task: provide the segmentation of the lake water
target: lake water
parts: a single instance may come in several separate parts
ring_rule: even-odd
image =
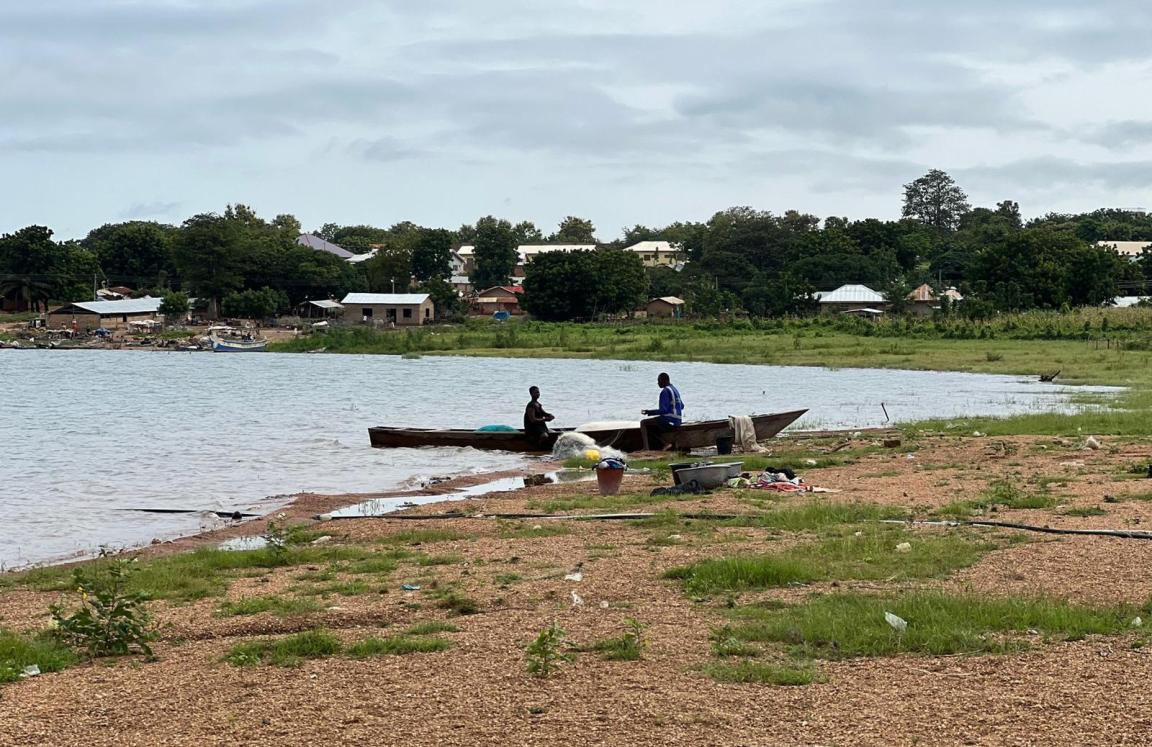
[[[689,420],[808,408],[797,428],[867,427],[885,424],[882,402],[893,422],[962,415],[1005,414],[1068,408],[1071,392],[1111,390],[1054,386],[1014,377],[927,372],[616,361],[264,354],[234,355],[171,352],[0,350],[0,567],[14,567],[92,550],[101,545],[128,546],[199,531],[201,515],[153,515],[123,509],[266,510],[277,503],[267,497],[307,491],[325,493],[384,491],[426,477],[519,467],[527,457],[462,449],[379,450],[370,448],[366,429],[374,424],[471,427],[495,423],[519,424],[530,384],[541,386],[544,406],[557,416],[556,426],[608,419],[639,419],[639,409],[656,406],[656,374],[666,369],[683,394]]]

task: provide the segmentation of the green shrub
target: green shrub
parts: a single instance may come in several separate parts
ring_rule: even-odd
[[[144,606],[145,598],[142,594],[127,591],[129,577],[135,569],[135,559],[120,558],[107,563],[74,570],[73,578],[77,589],[81,595],[81,606],[70,613],[62,604],[52,604],[49,609],[54,627],[54,634],[63,642],[86,653],[90,657],[126,655],[136,650],[148,656],[153,653],[149,643],[155,636],[149,616]]]

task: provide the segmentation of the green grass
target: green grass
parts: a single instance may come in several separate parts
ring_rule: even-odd
[[[350,657],[360,659],[384,655],[403,655],[415,653],[427,653],[443,651],[451,647],[451,642],[445,639],[433,637],[410,637],[406,635],[401,635],[384,638],[371,638],[365,639],[349,646],[346,653]]]
[[[916,535],[909,534],[899,527],[872,527],[861,528],[861,537],[849,532],[773,554],[736,556],[705,560],[666,571],[665,577],[683,581],[688,592],[699,596],[812,583],[817,581],[937,578],[973,564],[997,545],[969,533],[957,532]],[[895,551],[895,547],[905,541],[912,546],[906,554]]]
[[[1020,636],[1033,629],[1048,639],[1076,640],[1092,634],[1116,635],[1129,630],[1132,618],[1148,611],[1127,607],[1092,607],[1043,598],[997,598],[981,594],[951,594],[928,590],[899,596],[877,596],[849,593],[822,595],[798,605],[777,610],[743,607],[731,614],[740,623],[731,628],[731,635],[739,641],[784,644],[797,656],[826,659],[881,656],[910,653],[940,656],[969,653],[1000,653],[1024,649],[1029,644]],[[907,621],[907,630],[901,635],[885,621],[884,612],[891,612]]]
[[[304,660],[330,657],[339,654],[343,648],[341,642],[329,632],[322,630],[311,630],[276,640],[266,640],[250,642],[237,645],[231,648],[223,659],[234,666],[253,666],[261,663],[285,667],[299,666]]]
[[[451,589],[437,589],[432,592],[438,608],[447,610],[457,615],[470,615],[479,612],[481,605],[474,599]]]
[[[78,661],[77,655],[64,645],[47,634],[31,637],[0,629],[0,684],[19,680],[23,668],[34,665],[38,667],[43,674],[62,671]]]
[[[1075,517],[1091,517],[1104,516],[1108,514],[1107,510],[1094,506],[1090,507],[1081,507],[1069,509],[1062,512],[1063,515]]]
[[[794,532],[817,531],[844,525],[873,521],[902,519],[907,517],[907,511],[901,508],[868,503],[833,503],[812,501],[795,505],[786,505],[752,517],[720,522],[719,526],[738,526],[763,528]]]
[[[552,521],[547,522],[538,526],[531,524],[529,520],[519,522],[500,520],[498,524],[497,532],[500,539],[535,539],[567,535],[572,532],[568,526]]]
[[[320,596],[325,597],[333,594],[346,597],[353,597],[376,592],[385,594],[386,588],[369,584],[363,581],[344,581],[315,586],[293,587],[293,591],[298,594],[308,596]]]
[[[278,616],[300,616],[320,611],[322,607],[312,600],[274,596],[264,596],[260,597],[249,597],[235,601],[228,601],[221,604],[217,613],[222,616],[242,616],[259,614],[269,612]]]
[[[429,621],[415,624],[403,631],[402,635],[407,636],[415,636],[432,635],[442,633],[452,633],[459,632],[460,628],[450,623],[439,621]]]
[[[827,678],[817,669],[809,665],[791,665],[766,663],[751,661],[733,662],[710,662],[701,668],[702,672],[717,682],[745,684],[751,683],[778,686],[801,686],[825,682]]]
[[[1012,510],[1052,508],[1057,505],[1056,499],[1045,492],[1033,493],[1026,492],[1009,482],[1001,480],[992,483],[981,499],[953,502],[937,510],[936,514],[964,517],[976,514],[985,514],[1002,508]]]
[[[453,554],[451,555],[435,555],[437,556],[422,555],[415,558],[417,565],[424,567],[443,565],[453,565],[464,561],[462,555]]]

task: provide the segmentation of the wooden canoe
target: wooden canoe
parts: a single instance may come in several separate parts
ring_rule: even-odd
[[[371,445],[378,448],[431,447],[468,447],[486,450],[499,450],[532,453],[549,453],[559,434],[571,429],[553,429],[543,443],[530,442],[522,430],[498,431],[483,431],[460,429],[433,429],[386,427],[374,427],[369,429]],[[663,437],[678,451],[715,446],[717,439],[734,435],[729,420],[716,420],[689,422]],[[628,452],[641,451],[644,447],[639,427],[585,432],[599,444]],[[752,416],[758,440],[765,440],[774,436],[801,417],[807,409],[787,412]]]

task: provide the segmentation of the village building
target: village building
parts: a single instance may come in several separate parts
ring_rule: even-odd
[[[158,322],[157,318],[162,299],[146,296],[139,299],[79,302],[74,302],[49,311],[46,322],[48,327],[74,329],[78,331],[88,331],[101,328],[110,329],[124,329],[130,326],[155,326],[150,322]]]
[[[297,306],[297,312],[300,317],[305,318],[329,318],[334,316],[338,316],[343,312],[344,308],[340,303],[334,300],[320,299],[322,300],[308,300],[303,302]]]
[[[524,244],[517,247],[518,261],[513,273],[513,277],[522,278],[525,274],[525,267],[535,256],[551,252],[592,251],[596,249],[596,244]],[[457,265],[453,263],[453,274],[469,275],[475,270],[475,245],[464,245],[458,248],[455,253],[459,258],[459,266],[462,271],[458,272]]]
[[[340,303],[344,308],[343,317],[345,321],[390,327],[417,326],[433,321],[435,308],[429,294],[351,293],[345,296]]]
[[[675,267],[679,260],[680,254],[678,245],[665,241],[642,241],[625,248],[625,251],[637,254],[645,267],[656,267],[660,266]]]
[[[510,314],[519,314],[523,312],[518,301],[524,289],[520,286],[496,286],[479,292],[472,305],[473,313],[481,315],[490,315],[500,312],[506,312]]]
[[[471,294],[474,289],[470,279],[467,275],[463,275],[453,274],[449,279],[449,283],[458,294],[463,297]]]
[[[661,318],[678,319],[682,318],[685,306],[685,301],[677,297],[671,296],[653,299],[647,303],[645,311],[648,318]]]
[[[909,310],[914,314],[920,316],[928,316],[941,307],[941,298],[947,298],[953,303],[963,300],[963,296],[954,288],[947,288],[943,293],[938,294],[927,284],[923,284],[908,294]]]
[[[881,294],[864,285],[858,284],[846,284],[832,291],[815,293],[821,313],[853,313],[858,315],[877,316],[883,314],[887,307],[887,303]]]

